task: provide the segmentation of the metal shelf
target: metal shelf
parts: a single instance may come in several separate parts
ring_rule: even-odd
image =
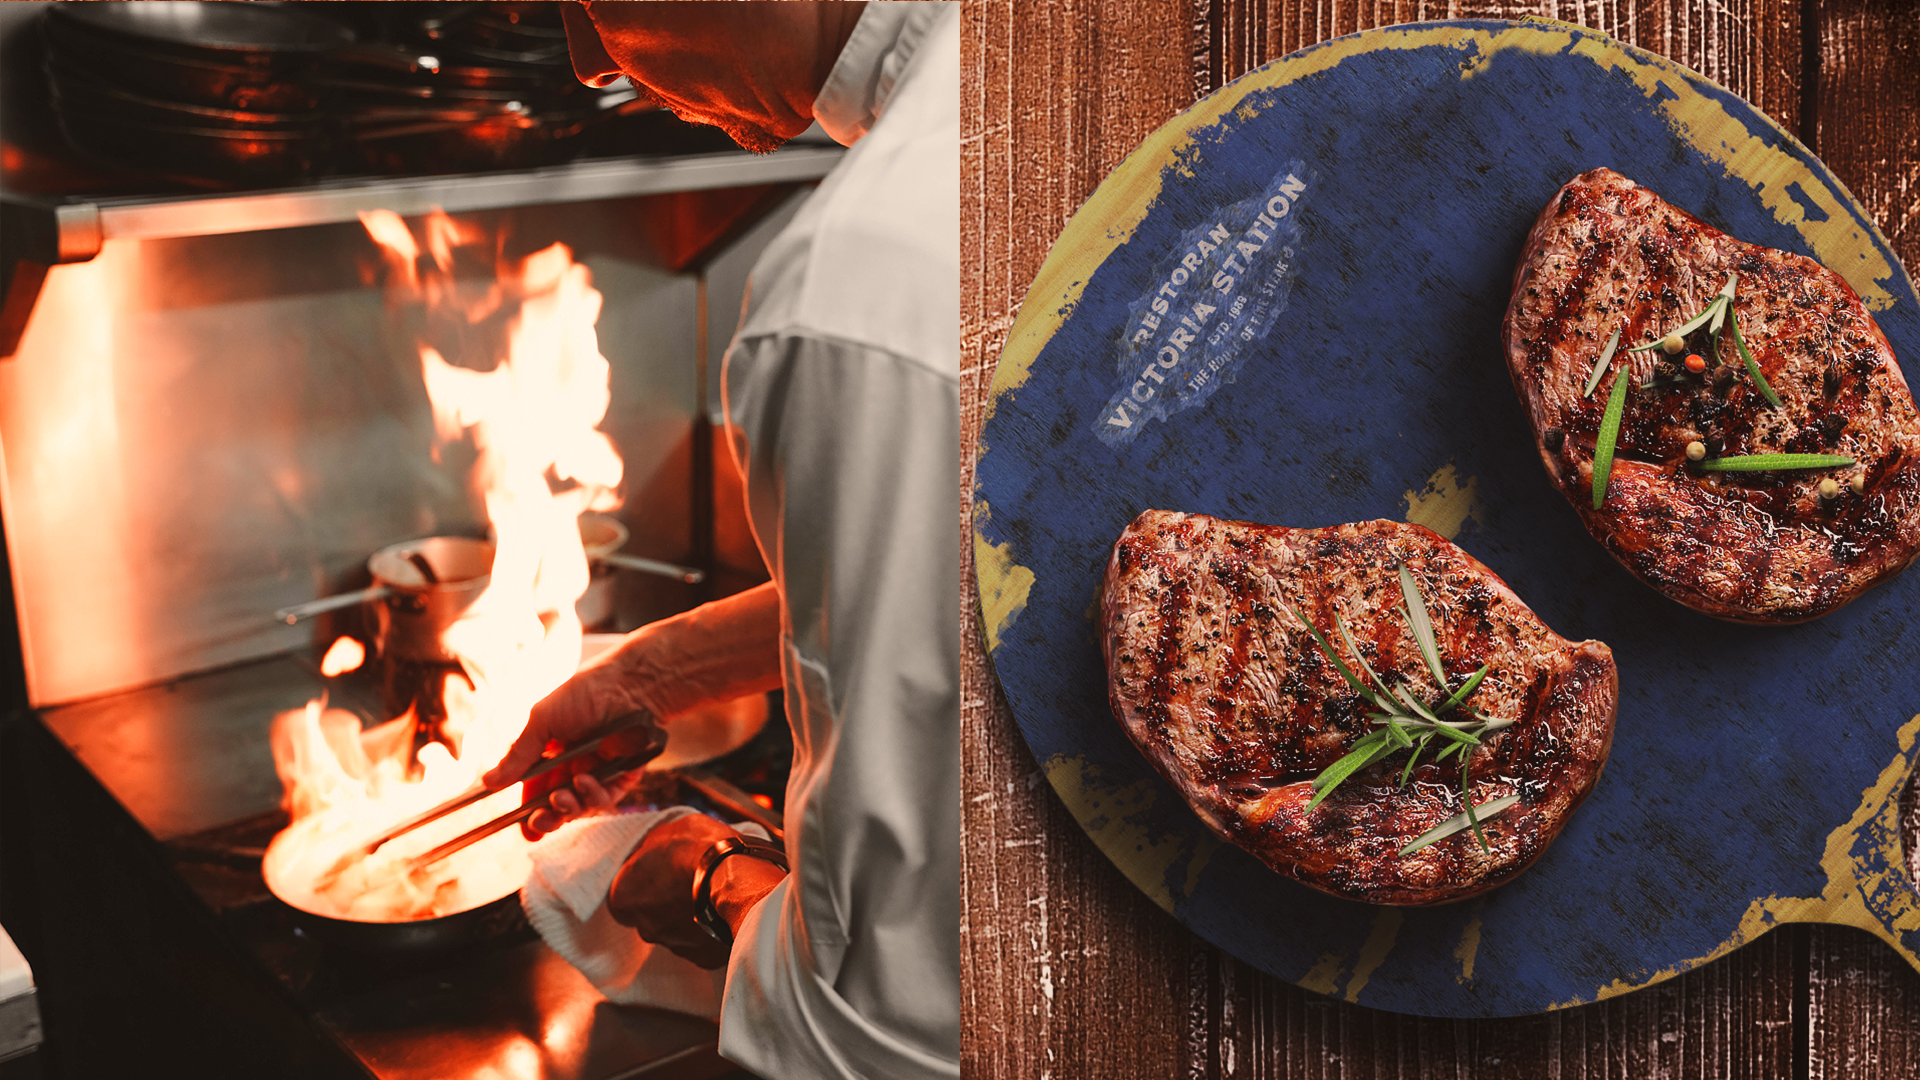
[[[46,217],[60,262],[86,261],[98,253],[104,240],[162,238],[233,233],[353,221],[361,210],[386,209],[409,217],[439,207],[450,213],[816,179],[825,175],[844,151],[838,147],[802,146],[763,156],[741,151],[662,158],[600,160],[523,171],[410,178],[374,178],[329,182],[297,189],[202,196],[116,197],[91,201],[24,199],[6,195],[5,200]]]
[[[372,178],[330,181],[303,188],[229,194],[107,197],[96,199],[0,194],[0,297],[0,357],[12,355],[48,266],[92,260],[106,240],[165,238],[238,233],[354,221],[361,210],[385,209],[410,217],[439,207],[451,213],[820,179],[845,153],[839,146],[795,145],[765,156],[738,151],[683,156],[597,160],[523,171],[402,178]]]

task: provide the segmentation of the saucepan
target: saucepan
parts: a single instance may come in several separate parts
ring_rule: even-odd
[[[457,663],[442,642],[442,635],[487,588],[495,550],[491,542],[456,536],[438,536],[392,544],[372,554],[367,565],[375,583],[371,587],[281,609],[274,616],[290,624],[321,613],[368,603],[375,603],[377,653],[404,659]]]

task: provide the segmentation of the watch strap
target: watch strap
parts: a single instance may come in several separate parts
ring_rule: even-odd
[[[719,839],[702,854],[693,879],[693,912],[696,923],[710,936],[723,945],[730,947],[733,941],[733,930],[717,910],[712,897],[712,882],[715,871],[727,858],[737,855],[745,855],[775,864],[785,871],[790,868],[783,848],[755,838],[737,835]]]

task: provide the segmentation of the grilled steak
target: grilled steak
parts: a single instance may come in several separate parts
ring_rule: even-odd
[[[1553,633],[1494,573],[1455,545],[1418,525],[1379,521],[1297,530],[1150,509],[1132,522],[1113,547],[1104,582],[1102,641],[1114,714],[1148,760],[1176,787],[1207,826],[1281,873],[1336,896],[1389,905],[1430,905],[1466,898],[1511,880],[1543,852],[1596,782],[1608,755],[1617,699],[1617,674],[1610,650],[1601,642],[1570,642]],[[1516,793],[1521,801],[1483,823],[1489,855],[1467,830],[1401,858],[1402,847],[1463,810],[1459,759],[1420,758],[1403,788],[1398,783],[1408,753],[1396,752],[1348,778],[1311,812],[1312,780],[1375,728],[1365,701],[1324,657],[1297,612],[1328,636],[1345,664],[1359,670],[1334,629],[1336,612],[1376,673],[1432,706],[1485,663],[1491,669],[1465,704],[1516,724],[1491,734],[1472,753],[1469,775],[1474,806]],[[1436,686],[1400,609],[1399,564],[1411,569],[1431,615],[1447,687]]]
[[[1608,169],[1596,169],[1574,178],[1545,206],[1524,248],[1503,329],[1508,364],[1549,474],[1598,540],[1632,572],[1672,599],[1714,616],[1744,622],[1791,623],[1824,615],[1907,566],[1920,548],[1920,427],[1913,398],[1886,340],[1846,281],[1807,258],[1736,241]],[[1733,315],[1757,365],[1782,402],[1772,407],[1749,376],[1726,327],[1721,329],[1718,366],[1709,327],[1689,334],[1684,352],[1701,355],[1708,368],[1696,376],[1660,349],[1628,355],[1628,348],[1661,338],[1706,306],[1732,273],[1738,276]],[[1765,473],[1704,472],[1687,464],[1685,448],[1696,440],[1710,457],[1775,453],[1822,453],[1852,457],[1853,466]],[[1654,389],[1629,389],[1609,486],[1601,509],[1592,508],[1592,474],[1597,436],[1613,380],[1628,370],[1636,384],[1655,378]],[[1589,398],[1582,395],[1592,368],[1616,327],[1622,334],[1613,365]],[[1835,480],[1824,499],[1818,485]]]

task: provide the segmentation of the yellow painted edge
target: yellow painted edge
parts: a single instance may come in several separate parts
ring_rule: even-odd
[[[1339,976],[1345,964],[1344,957],[1338,953],[1326,953],[1321,956],[1313,968],[1297,982],[1301,988],[1328,996],[1335,996],[1339,988]]]
[[[1920,905],[1905,877],[1900,842],[1899,808],[1901,791],[1911,769],[1911,755],[1916,734],[1920,734],[1920,715],[1915,715],[1897,733],[1899,751],[1862,795],[1858,808],[1848,820],[1830,833],[1820,862],[1829,880],[1819,897],[1766,897],[1753,900],[1730,936],[1707,954],[1663,968],[1642,979],[1619,979],[1598,988],[1592,998],[1555,1003],[1556,1009],[1599,1001],[1653,985],[1725,955],[1778,925],[1796,922],[1834,923],[1868,930],[1887,943],[1911,965],[1920,971],[1920,958],[1899,936],[1920,927]],[[1887,841],[1874,852],[1885,862],[1882,870],[1850,854],[1864,830],[1873,825]],[[1871,891],[1890,898],[1890,918],[1884,921],[1867,908],[1866,895]]]
[[[1406,505],[1405,520],[1425,527],[1450,540],[1456,539],[1467,519],[1480,520],[1476,477],[1459,478],[1454,464],[1450,461],[1433,473],[1419,493],[1409,489],[1402,494]]]
[[[1165,171],[1180,168],[1182,152],[1193,146],[1193,133],[1240,109],[1245,98],[1253,92],[1289,84],[1333,68],[1353,56],[1384,48],[1415,49],[1434,44],[1463,44],[1471,39],[1490,43],[1493,32],[1436,28],[1362,33],[1331,41],[1304,53],[1277,60],[1238,79],[1180,113],[1149,135],[1096,189],[1060,234],[1026,295],[1010,332],[989,391],[986,418],[989,422],[1000,399],[1027,382],[1033,361],[1065,320],[1096,269],[1132,235],[1161,191]],[[1242,117],[1254,115],[1248,102]]]
[[[1462,963],[1462,971],[1455,979],[1462,984],[1471,982],[1482,932],[1482,914],[1488,901],[1483,898],[1474,902],[1460,941],[1452,955]]]
[[[1198,825],[1189,833],[1156,833],[1143,824],[1157,799],[1156,784],[1145,778],[1117,787],[1103,779],[1099,769],[1079,756],[1056,755],[1045,764],[1046,775],[1062,802],[1091,839],[1128,879],[1163,910],[1173,911],[1175,904],[1191,895],[1201,871],[1223,842]],[[1187,861],[1183,892],[1177,898],[1168,884],[1169,874],[1183,859]]]
[[[1891,308],[1895,298],[1879,281],[1905,272],[1890,264],[1874,243],[1879,232],[1869,219],[1864,234],[1850,209],[1850,193],[1837,192],[1794,155],[1766,143],[1713,98],[1692,91],[1689,77],[1711,81],[1677,64],[1603,37],[1582,37],[1571,50],[1604,69],[1622,71],[1650,98],[1659,97],[1663,90],[1670,94],[1659,105],[1677,134],[1730,175],[1746,182],[1780,223],[1791,226],[1807,241],[1821,264],[1842,276],[1872,311]],[[1825,221],[1813,221],[1786,189],[1794,185],[1827,216]],[[1789,145],[1799,145],[1768,116],[1756,109],[1754,113]],[[1632,177],[1631,163],[1615,163],[1615,170]]]
[[[1403,908],[1382,906],[1378,908],[1370,931],[1343,996],[1349,1002],[1356,1002],[1374,972],[1379,968],[1394,945],[1405,916]]]
[[[974,548],[976,575],[979,588],[983,631],[989,655],[997,651],[1002,633],[1025,608],[1035,577],[1032,570],[1017,563],[1012,555],[1010,543],[992,544],[984,536],[982,530],[990,514],[987,504],[980,502],[975,507]]]

